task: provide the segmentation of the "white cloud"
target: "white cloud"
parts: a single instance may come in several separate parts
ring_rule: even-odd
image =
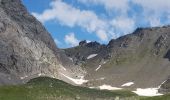
[[[108,18],[103,19],[103,18],[97,15],[97,14],[90,10],[81,10],[68,4],[61,0],[55,0],[50,3],[51,8],[44,10],[43,13],[40,14],[36,13],[31,13],[42,22],[44,23],[48,21],[56,21],[60,23],[62,25],[70,27],[79,27],[86,30],[89,33],[95,33],[98,38],[102,41],[106,42],[110,39],[112,38],[116,38],[124,34],[125,34],[129,33],[133,31],[135,27],[135,21],[133,18],[129,18],[126,14],[122,13],[121,17],[115,16],[115,18],[111,18],[107,19]],[[88,3],[97,4],[103,5],[106,9],[114,9],[121,12],[125,12],[129,9],[128,2],[130,0],[84,0],[80,2]]]
[[[117,30],[124,35],[128,33],[130,33],[134,30],[135,26],[135,22],[134,19],[126,17],[119,17],[114,19],[110,22],[111,24],[115,29],[116,32]]]
[[[100,30],[107,30],[108,25],[107,24],[104,20],[100,19],[93,11],[85,10],[81,10],[74,7],[60,0],[56,0],[52,2],[51,3],[51,9],[49,9],[45,10],[42,14],[32,13],[32,14],[42,22],[45,22],[51,20],[57,20],[60,24],[65,25],[70,27],[74,27],[77,26],[81,27],[91,33],[96,33]],[[102,40],[106,40],[107,38],[107,34],[105,33],[101,33],[105,36],[104,38],[99,36],[99,38]]]
[[[98,30],[97,32],[97,36],[103,41],[107,41],[108,39],[107,33],[103,30]]]
[[[77,46],[79,44],[79,40],[76,38],[74,33],[70,33],[66,35],[64,41],[65,39],[65,42],[69,45],[73,47],[73,46]]]
[[[158,18],[155,16],[149,16],[148,21],[150,22],[150,26],[154,27],[157,26],[161,26],[162,24],[160,20],[160,18]]]
[[[150,26],[159,26],[163,24],[160,20],[161,20],[161,17],[164,17],[170,15],[170,9],[169,11],[170,7],[170,0],[132,0],[132,2],[136,4],[141,6],[143,9],[143,15],[146,17],[142,20],[145,20],[149,22]],[[169,19],[170,18],[166,19],[169,20]]]
[[[78,0],[79,2],[89,5],[90,4],[99,5],[103,5],[107,11],[109,11],[112,10],[110,11],[114,10],[119,11],[123,13],[127,13],[127,12],[129,8],[128,1],[130,0]]]
[[[169,11],[170,7],[170,0],[132,0],[133,2],[137,4],[142,6],[144,10],[149,11],[154,11],[156,13],[165,12],[169,12],[170,14],[170,9]]]
[[[161,18],[162,16],[168,18],[166,19],[166,23],[167,25],[170,21],[170,0],[76,0],[84,4],[89,5],[90,3],[90,6],[99,5],[105,8],[110,13],[105,13],[101,16],[96,13],[92,10],[84,10],[83,8],[79,9],[72,5],[67,3],[62,0],[52,0],[50,4],[50,8],[43,11],[44,12],[39,14],[37,13],[31,13],[36,17],[40,20],[40,21],[44,23],[48,21],[56,21],[61,25],[67,26],[72,28],[74,27],[78,27],[83,29],[87,31],[87,33],[95,33],[98,38],[102,41],[107,42],[109,39],[118,37],[125,34],[130,33],[136,28],[136,25],[145,25],[149,23],[150,26],[159,26],[164,24],[165,22],[163,23]],[[142,7],[142,8],[141,12],[135,12],[133,5],[129,4],[132,3]],[[128,15],[127,13],[128,11],[132,12]],[[112,12],[114,16],[110,15]],[[116,11],[118,12],[113,12]],[[130,15],[131,17],[128,16]]]

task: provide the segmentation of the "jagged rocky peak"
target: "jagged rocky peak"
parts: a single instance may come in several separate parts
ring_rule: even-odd
[[[120,37],[116,39],[112,39],[106,46],[103,46],[95,42],[92,43],[87,43],[83,42],[81,43],[85,46],[79,46],[71,48],[65,50],[66,54],[70,54],[70,57],[78,59],[79,57],[83,57],[87,58],[92,55],[96,55],[93,58],[84,60],[83,62],[78,60],[77,59],[78,62],[83,64],[83,68],[88,71],[87,72],[86,79],[88,79],[89,80],[87,84],[89,86],[100,86],[104,84],[108,84],[112,86],[116,86],[120,87],[120,85],[133,80],[134,84],[134,85],[128,87],[126,87],[131,89],[142,88],[147,88],[156,87],[160,86],[161,83],[166,80],[169,75],[170,69],[169,53],[170,47],[170,26],[162,26],[164,27],[143,28],[139,28],[135,30],[132,34],[128,34],[124,36]],[[100,79],[101,77],[105,77],[105,79],[101,80],[94,80],[96,79]],[[75,56],[77,54],[80,56]],[[117,80],[113,82],[112,80]],[[90,44],[90,46],[86,46],[89,45]],[[149,79],[150,81],[147,80]]]
[[[93,42],[89,42],[87,45],[87,47],[97,47],[101,46],[101,44],[95,41]]]
[[[101,46],[101,44],[96,41],[90,42],[86,42],[88,41],[84,40],[79,42],[79,46],[81,46],[94,47]]]
[[[66,56],[62,50],[58,49],[52,37],[51,36],[44,27],[36,18],[29,14],[25,7],[22,4],[21,0],[0,0],[0,84],[14,84],[23,83],[32,78],[40,76],[48,76],[58,78],[67,81],[68,79],[63,76],[63,74],[71,77],[76,75],[82,72],[80,67],[74,67],[74,66],[70,60]]]
[[[84,46],[88,43],[86,42],[88,41],[84,40],[79,42],[79,46]]]

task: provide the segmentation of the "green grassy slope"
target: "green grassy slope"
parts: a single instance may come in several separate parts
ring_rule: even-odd
[[[142,100],[170,100],[170,95],[165,95],[163,96],[158,96],[145,98],[139,99]]]
[[[55,79],[44,77],[39,77],[41,78],[36,78],[31,80],[26,84],[25,85],[11,86],[1,86],[0,89],[0,100],[114,100],[114,99],[119,97],[122,100],[146,100],[169,100],[170,98],[170,96],[167,95],[162,97],[155,97],[151,98],[139,97],[135,94],[131,92],[125,91],[109,91],[103,90],[103,91],[92,89],[85,88],[83,87],[73,86],[62,81]]]
[[[70,85],[62,81],[50,78],[44,77],[39,77],[41,78],[36,78],[31,80],[31,81],[24,85],[14,86],[1,86],[0,89],[0,100],[94,100],[98,98],[100,100],[100,99],[102,100],[105,98],[106,100],[113,99],[116,97],[127,97],[136,96],[136,95],[130,92],[124,91],[117,91],[113,92],[107,91],[102,91],[80,87]]]

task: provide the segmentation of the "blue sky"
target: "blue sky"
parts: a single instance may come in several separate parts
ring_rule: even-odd
[[[170,24],[170,0],[22,0],[25,6],[27,7],[28,11],[40,21],[41,21],[46,28],[51,34],[55,41],[58,47],[62,48],[66,48],[78,45],[79,41],[83,40],[92,41],[97,41],[104,44],[109,43],[110,39],[117,38],[123,35],[131,33],[138,27],[150,27],[161,26]]]

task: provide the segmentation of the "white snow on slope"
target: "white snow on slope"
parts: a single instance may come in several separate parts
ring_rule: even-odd
[[[60,68],[64,70],[65,72],[66,70],[66,68],[60,64],[59,63]]]
[[[20,77],[20,79],[24,79],[28,77],[27,74],[26,76]]]
[[[66,68],[65,67],[61,67],[62,69],[66,71]]]
[[[137,90],[135,91],[131,91],[139,95],[140,96],[157,96],[164,95],[159,93],[158,92],[158,88],[144,88],[146,89],[137,88]]]
[[[75,84],[80,85],[84,83],[88,82],[88,80],[84,80],[84,76],[80,76],[82,77],[79,79],[75,79],[65,75],[62,73],[61,72],[62,75],[75,83]]]
[[[45,76],[45,74],[43,73],[39,73],[38,76]]]
[[[104,80],[106,78],[104,77],[102,77],[97,79],[95,80]]]
[[[103,64],[106,64],[106,61],[104,61]]]
[[[73,63],[73,58],[69,57],[69,58]]]
[[[165,81],[161,83],[162,84],[158,86],[158,88],[162,88],[160,87],[168,80],[165,80]]]
[[[97,67],[95,71],[98,71],[101,67],[101,65],[99,65],[98,68]]]
[[[109,85],[104,84],[104,85],[96,87],[88,87],[91,88],[97,88],[98,89],[99,88],[101,90],[121,90],[122,88],[113,87]]]
[[[99,54],[92,54],[88,56],[87,59],[89,59],[93,58]]]
[[[123,88],[121,88],[113,87],[109,85],[105,85],[105,84],[101,86],[98,87],[102,90],[119,90]]]
[[[126,87],[130,86],[134,84],[134,82],[129,82],[124,84],[123,83],[122,87]]]

